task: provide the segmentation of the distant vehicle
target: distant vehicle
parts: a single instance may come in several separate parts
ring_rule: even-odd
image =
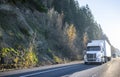
[[[111,60],[111,48],[107,41],[105,40],[92,40],[91,42],[87,44],[87,48],[85,53],[84,56],[84,62],[85,64],[92,63],[101,63],[101,64]]]

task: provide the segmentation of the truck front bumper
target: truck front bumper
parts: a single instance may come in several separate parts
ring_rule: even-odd
[[[84,62],[91,63],[100,63],[104,62],[104,60],[100,58],[93,58],[89,59],[84,59]]]

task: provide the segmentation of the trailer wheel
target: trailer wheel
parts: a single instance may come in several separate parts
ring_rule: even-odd
[[[108,57],[108,61],[111,61],[111,57]]]
[[[108,58],[105,58],[105,63],[109,62],[108,61]]]

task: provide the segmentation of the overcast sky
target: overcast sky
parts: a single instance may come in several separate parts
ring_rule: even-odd
[[[85,6],[87,3],[89,7],[90,8],[95,19],[98,23],[99,24],[101,24],[101,28],[102,26],[103,31],[108,37],[113,46],[119,49],[120,49],[120,0],[78,0],[78,1],[80,5],[81,6]]]

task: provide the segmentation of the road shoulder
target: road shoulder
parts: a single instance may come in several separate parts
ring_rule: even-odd
[[[0,72],[0,76],[6,76],[16,74],[26,73],[29,72],[41,70],[46,70],[47,69],[60,67],[72,65],[77,64],[83,63],[83,61],[76,61],[72,62],[63,64],[49,65],[37,67],[24,69],[16,70],[8,71],[4,72]]]

